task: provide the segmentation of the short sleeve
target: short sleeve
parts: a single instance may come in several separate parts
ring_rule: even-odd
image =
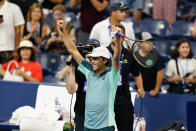
[[[174,60],[170,60],[168,63],[166,70],[166,76],[171,77],[172,77],[172,73],[174,69]]]
[[[93,71],[92,64],[85,59],[83,59],[81,63],[78,67],[77,69],[86,76],[92,71]]]
[[[20,8],[16,5],[13,5],[13,9],[14,19],[14,25],[16,26],[21,25],[25,23],[23,15]]]

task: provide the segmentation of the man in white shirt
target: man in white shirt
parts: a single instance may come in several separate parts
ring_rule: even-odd
[[[103,46],[108,47],[112,40],[111,36],[110,29],[108,29],[108,26],[111,25],[115,25],[120,23],[124,26],[126,31],[125,35],[130,38],[134,39],[135,37],[132,23],[129,23],[124,21],[127,14],[126,13],[127,8],[128,10],[128,6],[126,6],[124,2],[114,2],[110,5],[109,12],[110,10],[110,14],[109,18],[106,19],[96,24],[91,31],[90,36],[90,38],[94,38],[100,41],[101,46]],[[124,40],[123,44],[125,48],[130,48],[131,44],[132,46],[133,41],[131,41],[127,40],[128,43],[127,44]]]
[[[1,17],[0,28],[0,64],[9,61],[11,56],[14,49],[16,49],[19,43],[22,38],[23,34],[24,24],[25,22],[21,11],[20,8],[16,5],[7,1],[8,0],[0,0],[0,13]]]

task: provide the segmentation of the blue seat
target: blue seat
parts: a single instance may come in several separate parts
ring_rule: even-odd
[[[193,22],[189,22],[180,20],[181,21],[176,21],[172,26],[172,28],[169,35],[168,36],[169,38],[174,39],[179,39],[181,37],[185,37],[191,39],[193,39],[192,36]]]
[[[194,54],[194,58],[196,58],[196,41],[190,41],[193,54]]]
[[[153,4],[152,0],[144,0],[144,7],[142,11],[144,11],[142,12],[149,16],[152,16],[153,12],[152,14],[153,10]]]
[[[141,32],[150,32],[153,36],[163,38],[166,36],[168,26],[168,22],[165,20],[159,20],[149,19],[145,19],[141,21],[141,25],[140,26]]]
[[[38,55],[37,53],[36,60],[41,64],[43,72],[43,76],[45,76],[49,74],[54,75],[55,75],[58,70],[58,69],[60,62],[60,56],[58,54],[46,53],[39,53]]]
[[[57,23],[56,22],[53,16],[53,13],[49,13],[46,17],[45,21],[43,22],[46,24],[50,26],[53,24]]]
[[[125,21],[127,22],[131,22],[133,25],[134,28],[137,24],[137,19],[133,17],[126,17]]]
[[[171,46],[169,41],[167,40],[161,39],[157,39],[153,41],[154,45],[155,45],[156,49],[160,55],[162,60],[166,66],[167,63],[170,59],[171,47],[169,46]]]
[[[66,12],[65,17],[65,21],[72,23],[75,21],[76,21],[76,14],[73,12]]]

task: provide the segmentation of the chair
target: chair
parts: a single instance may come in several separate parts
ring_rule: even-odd
[[[153,4],[152,0],[145,0],[144,5],[143,13],[148,14],[146,15],[152,16],[153,12],[152,14],[153,10]]]
[[[72,12],[66,12],[65,17],[65,21],[72,23],[76,20],[76,14]]]
[[[153,36],[163,38],[166,36],[168,26],[168,22],[165,20],[159,20],[149,19],[145,19],[141,21],[141,25],[140,26],[141,32],[147,31],[145,32],[150,32]]]
[[[194,58],[196,58],[196,41],[190,41],[192,50],[194,55]]]
[[[154,44],[157,50],[160,55],[160,56],[166,66],[167,63],[170,59],[171,46],[168,40],[161,39],[157,39],[153,41]]]
[[[181,20],[180,21],[176,21],[172,26],[172,28],[169,35],[168,36],[169,38],[174,39],[179,39],[181,37],[185,37],[190,39],[194,39],[192,37],[193,23],[191,22],[189,22]]]
[[[39,53],[38,55],[37,53],[36,60],[41,64],[43,72],[43,76],[45,76],[49,74],[54,75],[58,70],[58,69],[60,62],[60,56],[58,54],[46,53]]]

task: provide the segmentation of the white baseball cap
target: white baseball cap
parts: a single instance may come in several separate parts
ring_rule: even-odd
[[[32,48],[33,48],[33,45],[31,41],[27,40],[22,40],[19,45],[18,49],[23,47]]]
[[[138,39],[143,40],[154,40],[154,39],[150,33],[148,32],[142,32],[140,38]]]
[[[98,47],[94,49],[91,54],[88,54],[87,57],[103,57],[109,59],[110,59],[110,54],[109,50],[105,47]]]

